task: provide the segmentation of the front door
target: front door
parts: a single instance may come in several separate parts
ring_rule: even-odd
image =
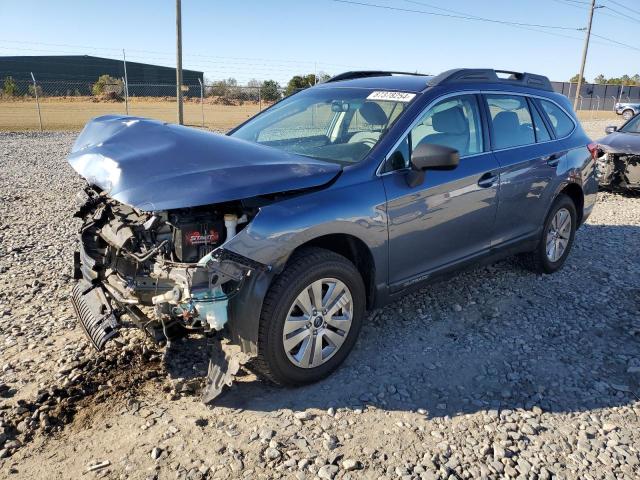
[[[429,109],[388,159],[382,175],[387,197],[389,240],[389,279],[391,288],[399,288],[427,277],[432,273],[474,256],[489,249],[496,214],[499,183],[498,164],[491,152],[486,151],[477,95],[461,95],[446,98]],[[423,142],[445,145],[457,149],[462,157],[456,169],[448,171],[427,171],[423,184],[411,187],[406,180],[411,150]]]

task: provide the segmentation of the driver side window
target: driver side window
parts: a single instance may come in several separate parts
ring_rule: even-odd
[[[450,97],[438,103],[429,109],[412,129],[408,136],[403,140],[394,153],[390,156],[384,171],[391,171],[409,167],[411,152],[421,143],[439,144],[453,148],[459,151],[461,157],[467,156],[483,152],[483,140],[479,108],[476,95],[463,95],[456,97]]]

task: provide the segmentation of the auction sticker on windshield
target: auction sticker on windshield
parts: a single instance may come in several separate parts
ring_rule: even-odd
[[[416,94],[412,93],[393,91],[373,91],[367,98],[367,100],[389,101],[402,102],[410,102],[414,98]]]

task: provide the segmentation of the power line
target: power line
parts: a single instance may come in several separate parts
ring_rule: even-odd
[[[529,27],[517,25],[505,25],[512,27],[544,34],[549,35],[555,36],[561,38],[565,38],[577,40],[581,40],[581,38],[564,34],[559,33],[554,31],[547,31]],[[415,0],[404,0],[407,2],[421,5],[436,9],[473,17],[478,19],[482,19],[484,17],[480,17],[456,10],[448,9],[429,4],[423,2],[419,2]]]
[[[614,0],[607,0],[610,2],[616,5],[626,9],[630,11],[640,15],[640,11],[636,10],[633,9],[621,3]]]
[[[608,41],[617,45],[621,46],[638,51],[640,51],[640,47],[633,46],[625,43],[621,42],[593,33],[591,33],[592,36]]]
[[[31,45],[38,45],[56,47],[74,48],[88,50],[108,50],[121,52],[121,48],[96,47],[83,45],[65,44],[50,43],[1,39],[0,42]],[[247,57],[225,56],[207,55],[196,53],[185,53],[186,57],[193,57],[219,59],[246,60],[252,60],[271,61],[271,59],[262,57]],[[354,67],[350,65],[337,64],[326,62],[308,60],[276,59],[279,62],[285,63],[313,65],[314,63],[318,63],[324,65],[340,66],[350,68]],[[149,53],[164,56],[173,59],[174,55],[165,51],[126,48],[128,52]]]
[[[329,0],[334,2],[381,9],[390,10],[434,16],[450,18],[473,21],[479,21],[498,24],[544,28],[575,31],[578,28],[553,25],[534,24],[493,19],[482,17],[478,17],[463,15],[457,15],[432,12],[385,5],[381,5],[362,2],[351,0]]]
[[[609,11],[613,12],[618,15],[617,16],[621,18],[640,23],[640,19],[631,16],[627,13],[622,12],[611,7],[607,5],[602,5],[599,7],[605,8]]]

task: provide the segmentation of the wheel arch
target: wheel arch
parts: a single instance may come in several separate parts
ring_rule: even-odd
[[[577,227],[579,227],[582,223],[584,211],[584,193],[581,186],[576,183],[569,183],[562,188],[558,193],[567,195],[573,202],[576,209],[577,217]]]
[[[375,298],[375,281],[376,267],[374,257],[370,249],[364,241],[354,235],[343,233],[333,233],[320,236],[301,244],[295,248],[289,257],[288,263],[295,253],[305,248],[314,247],[322,248],[333,252],[345,257],[354,264],[361,276],[365,285],[367,309],[371,309],[374,304]]]

